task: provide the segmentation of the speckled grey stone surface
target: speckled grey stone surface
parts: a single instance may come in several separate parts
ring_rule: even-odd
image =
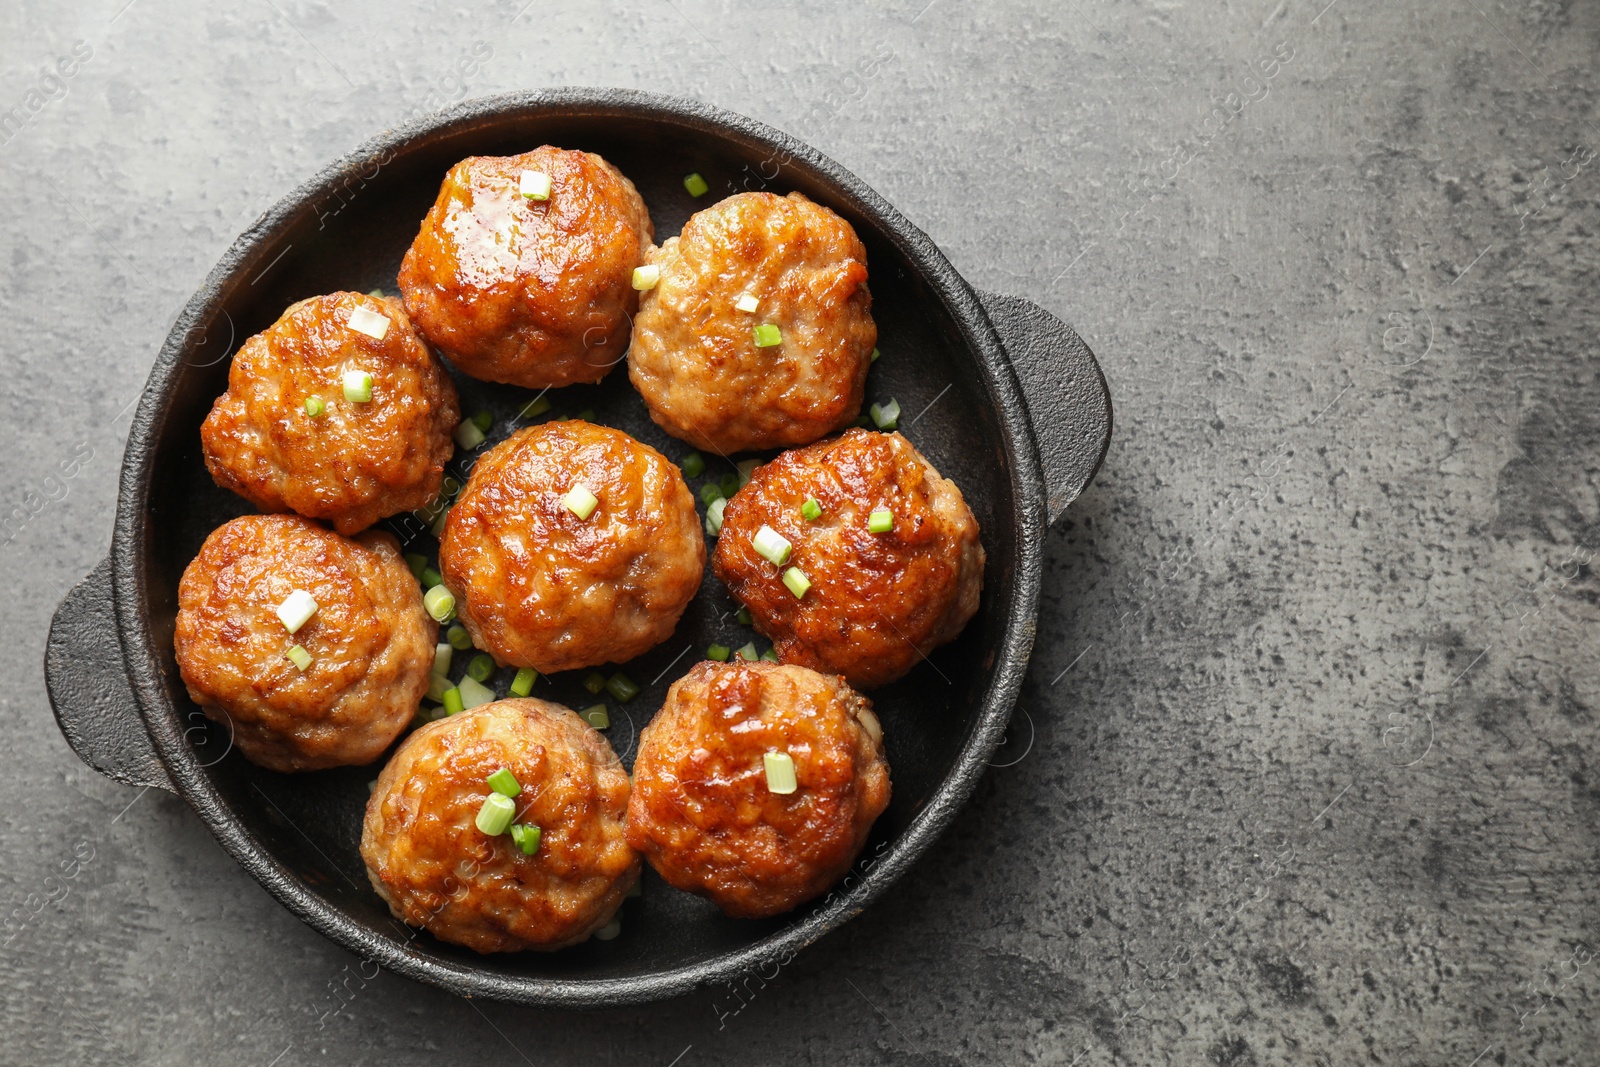
[[[1599,7],[1559,0],[959,3],[775,3],[459,4],[100,0],[0,6],[0,481],[9,682],[0,688],[7,768],[0,778],[0,1063],[433,1063],[1426,1064],[1592,1063],[1600,1052],[1600,888],[1596,543],[1600,544],[1600,383],[1595,372]],[[353,958],[304,927],[235,866],[179,800],[111,785],[79,764],[54,729],[38,664],[54,604],[106,552],[127,410],[176,311],[222,251],[262,208],[377,129],[464,95],[555,84],[625,85],[699,97],[798,134],[852,169],[926,230],[976,286],[1031,298],[1075,325],[1102,360],[1117,404],[1117,434],[1099,479],[1051,534],[1038,646],[1010,744],[937,854],[865,915],[752,992],[719,991],[640,1009],[565,1016],[464,1001],[384,974],[368,980]],[[481,41],[493,52],[463,79],[457,72]]]

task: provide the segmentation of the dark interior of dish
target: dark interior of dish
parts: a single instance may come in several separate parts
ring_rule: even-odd
[[[739,190],[801,191],[848,218],[869,249],[869,281],[883,356],[869,374],[868,400],[899,399],[902,431],[962,490],[979,520],[988,557],[983,607],[958,642],[932,652],[906,679],[871,694],[885,729],[895,795],[862,856],[865,860],[901,833],[942,783],[976,723],[1004,636],[1019,538],[1014,467],[996,405],[958,323],[894,242],[820,173],[751,139],[636,115],[527,112],[417,137],[390,157],[355,166],[221,286],[218,312],[189,336],[187,364],[177,378],[171,411],[155,444],[144,566],[150,640],[164,659],[167,694],[222,800],[273,858],[351,920],[449,966],[486,967],[505,975],[559,980],[620,979],[693,964],[760,941],[822,903],[761,922],[728,919],[702,899],[668,888],[647,869],[642,897],[627,901],[620,913],[622,936],[557,952],[483,957],[399,926],[370,887],[358,851],[362,812],[379,765],[289,777],[262,770],[228,749],[226,730],[208,725],[185,694],[171,651],[177,583],[208,532],[249,509],[244,501],[216,487],[202,465],[198,427],[226,383],[229,354],[299,298],[342,289],[394,291],[397,268],[449,166],[469,155],[513,153],[545,143],[598,152],[635,182],[651,210],[659,242],[676,233],[691,213]],[[644,690],[625,706],[611,699],[610,741],[630,767],[638,735],[671,685],[714,641],[737,647],[758,635],[734,621],[735,603],[708,569],[703,586],[670,640],[624,668]],[[553,419],[592,408],[597,421],[624,430],[676,460],[691,449],[657,429],[620,365],[600,384],[550,392]],[[535,393],[455,375],[465,413],[488,409],[496,418],[486,449],[521,424],[514,416]],[[578,670],[538,681],[532,694],[578,708],[594,703]],[[388,522],[411,550],[434,554],[437,543],[415,523]],[[704,175],[712,190],[697,200],[682,185],[690,171]],[[709,469],[690,489],[732,468],[710,456]],[[502,669],[490,683],[503,695],[513,672]]]

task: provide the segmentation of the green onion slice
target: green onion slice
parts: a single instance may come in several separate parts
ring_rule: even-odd
[[[353,403],[366,403],[372,401],[374,380],[371,372],[356,370],[345,372],[342,377],[343,394],[346,401]]]
[[[513,822],[516,812],[516,804],[511,798],[500,793],[491,793],[484,801],[476,817],[476,826],[483,833],[492,837],[505,833]]]
[[[747,293],[740,296],[736,302],[735,306],[738,311],[748,313],[753,313],[759,308],[759,300],[752,294]]]
[[[722,476],[719,480],[719,487],[723,496],[729,498],[735,495],[742,486],[738,472],[730,472]]]
[[[708,659],[726,663],[732,651],[729,646],[721,644],[711,644],[707,649],[706,655]]]
[[[450,669],[454,650],[451,645],[445,642],[441,642],[436,645],[432,671],[438,675],[447,675]]]
[[[522,196],[528,200],[535,201],[548,201],[553,185],[550,176],[543,172],[526,170],[521,172],[519,182],[519,190]]]
[[[606,925],[597,930],[593,936],[600,941],[611,941],[620,935],[622,929],[620,919],[613,917]]]
[[[607,707],[603,704],[597,704],[583,710],[579,715],[594,729],[601,730],[608,729],[610,725]]]
[[[441,702],[447,715],[454,715],[464,710],[464,703],[462,695],[458,688],[451,688],[442,695]]]
[[[289,633],[296,633],[314,614],[318,609],[317,603],[309,593],[301,589],[294,589],[290,594],[277,608],[277,615]]]
[[[619,671],[610,676],[605,685],[606,690],[616,699],[620,702],[626,703],[638,695],[641,690],[626,674]]]
[[[874,363],[877,362],[880,357],[880,350],[875,347],[870,354],[870,362]]]
[[[589,674],[583,681],[583,688],[592,694],[597,694],[606,688],[607,681],[604,675],[596,671]]]
[[[753,331],[753,338],[755,346],[760,348],[777,346],[782,343],[782,334],[780,329],[777,325],[770,323],[764,323],[755,327]]]
[[[783,584],[792,592],[797,599],[803,599],[812,584],[804,573],[797,567],[790,567],[784,573],[782,577]]]
[[[697,171],[684,177],[683,184],[687,192],[693,197],[703,196],[709,189],[709,184]]]
[[[515,824],[509,829],[514,844],[526,855],[532,855],[537,852],[542,834],[541,828],[537,826],[524,824]]]
[[[869,514],[868,527],[869,531],[876,534],[891,532],[894,527],[894,514],[889,508],[876,508]]]
[[[518,418],[525,419],[536,417],[549,411],[552,407],[552,403],[549,398],[541,394],[528,402],[518,413]]]
[[[774,648],[769,648],[761,654],[760,660],[771,662],[780,662],[778,655]]]
[[[304,402],[304,409],[307,415],[313,418],[321,416],[324,412],[326,407],[325,403],[319,396],[308,396]]]
[[[589,422],[594,422],[598,416],[593,408],[585,408],[578,413],[576,418],[582,421]]]
[[[302,672],[308,669],[312,661],[311,655],[303,646],[296,644],[287,650],[285,654],[288,659]]]
[[[446,698],[446,694],[454,690],[454,684],[443,674],[435,673],[430,675],[429,686],[427,693],[427,698],[444,704]]]
[[[707,513],[705,521],[705,528],[709,536],[715,537],[719,536],[723,525],[723,517],[727,502],[726,498],[720,496],[711,502],[707,509]]]
[[[523,667],[518,670],[509,688],[511,694],[518,697],[527,697],[531,692],[532,687],[538,676],[533,668]]]
[[[470,421],[480,430],[486,433],[493,426],[494,418],[492,413],[486,410],[480,410],[471,416]]]
[[[443,583],[442,575],[434,568],[426,566],[421,577],[421,582],[425,587],[430,588],[444,584]]]
[[[641,291],[647,291],[652,289],[659,283],[660,271],[659,265],[643,265],[635,268],[632,273],[631,282],[633,289]]]
[[[378,340],[383,340],[390,326],[390,318],[366,308],[358,306],[352,310],[347,320],[347,325],[352,329]]]
[[[691,452],[682,458],[680,463],[684,476],[688,478],[695,478],[704,473],[706,466],[705,458],[699,452]]]
[[[453,649],[463,651],[473,647],[471,636],[464,626],[457,624],[450,626],[446,634],[446,639]]]
[[[500,768],[486,778],[486,782],[494,792],[509,798],[516,798],[521,793],[521,786],[513,773],[508,768]]]
[[[485,682],[491,677],[496,668],[493,658],[484,652],[472,657],[468,664],[467,671],[468,676],[477,682]]]
[[[455,610],[455,598],[447,588],[441,584],[434,584],[424,595],[424,606],[430,616],[439,623],[447,623],[453,618]]]
[[[794,763],[788,752],[768,752],[763,754],[763,761],[767,785],[769,792],[780,795],[793,794],[798,789]]]
[[[445,528],[450,510],[448,507],[439,512],[430,525],[430,532],[437,538],[442,538]]]
[[[383,299],[385,295],[383,289],[379,288],[375,288],[368,291],[368,295],[379,299]]]
[[[752,616],[747,608],[741,607],[737,613],[736,618],[739,623],[745,625],[750,625],[752,622]]]
[[[412,573],[420,581],[424,572],[428,567],[428,557],[419,553],[407,553],[404,557]]]
[[[587,520],[594,512],[599,502],[597,497],[586,487],[581,484],[575,484],[563,498],[563,505],[581,520]]]
[[[753,640],[737,650],[734,654],[738,660],[746,662],[753,662],[760,658]]]
[[[747,459],[736,464],[738,472],[740,489],[749,482],[755,469],[761,466],[761,461],[756,459]]]
[[[472,420],[463,420],[455,430],[454,439],[459,447],[469,451],[478,447],[486,440],[486,435]]]
[[[814,521],[821,517],[822,509],[819,501],[814,497],[810,497],[803,504],[800,510],[803,518],[808,521]]]
[[[496,699],[496,695],[493,691],[469,676],[461,679],[458,685],[458,690],[463,709],[468,709],[492,702]]]
[[[768,525],[762,525],[750,542],[757,553],[776,566],[783,566],[789,559],[793,545]]]
[[[892,430],[896,428],[901,411],[898,401],[892,398],[886,403],[875,403],[870,406],[869,413],[873,423],[881,430]]]
[[[713,482],[703,485],[700,491],[700,495],[702,500],[705,504],[709,505],[720,499],[723,499],[724,495],[719,485]]]

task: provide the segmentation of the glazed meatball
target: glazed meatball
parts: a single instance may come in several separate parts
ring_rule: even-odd
[[[705,546],[695,505],[678,467],[655,450],[616,430],[577,420],[549,423],[521,430],[479,458],[457,504],[449,512],[440,549],[440,569],[474,642],[504,665],[531,667],[545,673],[631,659],[666,639],[699,586],[705,564]],[[593,496],[592,512],[581,518],[582,498]]]
[[[714,572],[751,613],[756,628],[772,640],[780,660],[842,675],[859,688],[880,686],[903,676],[935,647],[954,639],[978,609],[985,558],[976,521],[955,484],[943,478],[903,436],[852,429],[835,439],[785,453],[754,471],[750,482],[727,503],[713,562]],[[792,550],[781,568],[757,552],[754,540],[764,525],[792,544]],[[886,508],[892,516],[893,530],[875,534],[868,529],[872,511]],[[797,568],[810,584],[799,598],[782,580],[788,568]],[[812,522],[800,510],[809,498],[817,499],[822,513]]]
[[[513,157],[470,157],[452,168],[402,263],[398,281],[407,306],[423,335],[467,374],[485,380],[538,388],[598,381],[622,358],[637,297],[630,278],[653,240],[654,228],[642,199],[628,179],[598,155],[545,146]],[[548,176],[548,200],[531,200],[522,193],[522,174]]]
[[[306,299],[288,308],[273,326],[246,341],[231,362],[228,390],[216,401],[201,430],[205,464],[216,482],[266,511],[290,511],[332,523],[341,533],[354,534],[386,516],[423,507],[437,497],[459,415],[456,391],[445,369],[416,334],[400,301],[349,292]],[[345,373],[372,375],[371,400],[359,403],[345,398]]]
[[[297,516],[255,515],[235,519],[212,532],[181,578],[175,640],[177,663],[191,698],[214,720],[230,723],[235,746],[251,761],[275,771],[293,772],[367,763],[377,758],[411,721],[428,686],[438,626],[425,613],[419,587],[391,534],[371,531],[351,540]],[[298,591],[311,597],[316,609],[291,633],[279,610]]]
[[[424,726],[407,738],[376,781],[363,822],[361,852],[372,885],[399,920],[426,929],[440,939],[482,952],[559,949],[582,941],[608,923],[641,872],[640,857],[624,840],[630,780],[605,739],[569,709],[537,699],[510,699],[479,706]],[[475,822],[492,790],[487,778],[501,770],[509,770],[520,790],[515,799],[517,824],[540,829],[536,849],[529,855],[509,832],[489,837]]]
[[[670,885],[708,897],[732,917],[763,917],[781,913],[824,892],[847,872],[890,799],[889,771],[884,758],[881,728],[869,702],[839,678],[800,667],[764,663],[718,663],[702,662],[671,687],[664,706],[641,734],[629,809],[628,840]],[[772,791],[766,768],[766,754],[788,755],[797,788],[788,794]]]
[[[722,454],[810,443],[851,423],[858,416],[877,331],[870,312],[865,249],[850,225],[830,210],[794,192],[787,197],[757,191],[733,196],[691,217],[680,234],[651,252],[650,263],[660,270],[658,283],[643,295],[629,350],[630,375],[657,423],[674,436]],[[779,343],[757,346],[756,327],[775,326]],[[740,310],[741,298],[756,305],[753,311]]]

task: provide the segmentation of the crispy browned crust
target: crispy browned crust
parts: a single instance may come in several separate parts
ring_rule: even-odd
[[[440,548],[440,570],[456,598],[461,619],[478,645],[504,664],[533,667],[545,673],[631,659],[666,639],[702,581],[706,548],[693,500],[678,467],[652,448],[614,429],[574,420],[525,428],[478,459],[458,503],[450,510]],[[579,519],[562,501],[576,483],[596,494],[600,504],[588,519]]]
[[[693,215],[680,234],[652,252],[649,261],[661,268],[659,283],[643,295],[629,351],[630,376],[658,424],[676,437],[722,453],[806,444],[847,425],[858,416],[877,331],[870,310],[865,248],[847,221],[799,194],[742,193]],[[784,340],[780,346],[756,348],[752,329],[763,322],[779,326]],[[735,301],[748,292],[760,301],[756,313],[738,312]]]
[[[840,674],[860,689],[883,685],[904,675],[933,648],[955,638],[977,610],[985,561],[977,523],[955,484],[943,478],[902,435],[851,429],[840,437],[784,453],[754,472],[750,482],[729,501],[713,559],[714,573],[750,611],[757,629],[772,640],[782,661]],[[762,525],[769,525],[794,545],[788,565],[798,567],[812,583],[804,598],[798,600],[781,581],[782,570],[756,553],[751,540]],[[868,532],[869,513],[880,505],[894,511],[894,530],[883,535]],[[818,499],[823,515],[815,522],[806,521],[799,510],[809,496]]]
[[[630,279],[653,240],[654,228],[645,205],[630,180],[595,154],[545,146],[511,157],[471,157],[452,167],[402,264],[398,283],[419,330],[464,372],[480,379],[538,388],[599,381],[624,355],[637,296]],[[548,201],[527,201],[519,191],[520,174],[525,170],[545,172],[553,181]]]
[[[277,771],[302,771],[368,763],[379,756],[413,718],[428,685],[438,626],[425,613],[419,588],[391,535],[368,531],[353,541],[298,516],[268,515],[239,517],[212,532],[181,578],[175,636],[177,662],[191,698],[214,720],[230,724],[234,744],[252,761]],[[319,606],[313,617],[291,636],[277,616],[277,608],[297,587],[311,594]],[[312,664],[302,673],[284,654],[297,643],[311,653]]]
[[[510,699],[483,705],[429,724],[409,736],[377,779],[364,818],[361,851],[372,885],[398,919],[481,953],[557,949],[581,942],[609,921],[641,872],[640,858],[624,841],[629,779],[605,739],[569,709],[537,699]],[[485,779],[501,768],[510,769],[520,785],[517,821],[541,827],[537,853],[526,856],[507,833],[490,838],[475,827],[476,814],[491,791]]]
[[[456,390],[444,368],[417,335],[400,301],[343,291],[291,305],[273,326],[246,341],[231,363],[228,389],[215,403],[200,432],[206,465],[216,482],[266,511],[290,511],[331,522],[341,533],[354,534],[380,518],[424,506],[437,497],[459,415]],[[346,370],[367,370],[375,379],[372,402],[357,404],[344,400],[341,377]],[[357,306],[384,315],[392,322],[381,342],[345,324]],[[303,407],[309,396],[321,397],[327,410],[314,418]]]
[[[888,805],[891,787],[880,727],[869,702],[839,678],[798,667],[764,663],[717,663],[702,662],[672,686],[663,708],[641,734],[628,820],[628,840],[670,885],[708,897],[732,917],[762,917],[781,913],[826,891],[848,871],[865,842],[874,821]],[[763,752],[786,751],[794,762],[798,788],[793,794],[776,795],[767,788]]]

